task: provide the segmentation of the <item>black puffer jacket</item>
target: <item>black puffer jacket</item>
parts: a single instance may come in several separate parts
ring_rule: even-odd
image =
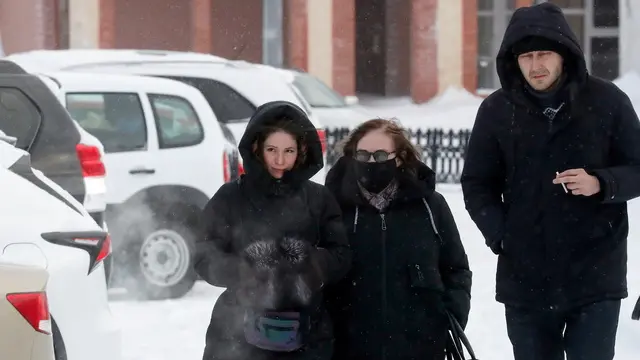
[[[352,268],[346,278],[337,285],[327,287],[325,294],[336,329],[336,343],[335,360],[418,359],[422,360],[443,359],[447,329],[446,309],[450,310],[462,323],[466,323],[470,307],[471,271],[453,216],[443,196],[435,191],[435,173],[425,165],[418,167],[417,176],[402,172],[399,176],[398,193],[385,212],[381,213],[363,198],[357,184],[353,168],[353,159],[343,157],[331,168],[325,184],[335,195],[341,206],[353,254]]]
[[[341,279],[349,269],[350,252],[338,205],[329,191],[323,186],[308,180],[323,167],[323,160],[320,140],[313,125],[299,108],[287,102],[273,102],[259,107],[250,121],[239,146],[246,172],[239,181],[223,185],[209,202],[203,212],[204,233],[197,245],[196,257],[194,261],[197,273],[211,285],[227,288],[215,305],[206,338],[205,359],[274,359],[284,354],[260,350],[246,343],[243,330],[244,309],[259,307],[280,310],[306,305],[311,315],[311,331],[308,345],[300,351],[285,354],[288,359],[329,359],[332,351],[332,325],[319,299],[321,284],[331,284]],[[254,155],[252,148],[256,138],[263,127],[282,117],[293,119],[306,133],[307,156],[304,164],[287,173],[281,180],[274,179]],[[274,275],[261,281],[255,272],[266,267]],[[288,262],[282,260],[283,252],[290,258]]]
[[[497,57],[497,68],[502,87],[484,100],[479,109],[469,142],[461,181],[467,209],[493,251],[499,253],[497,275],[497,300],[510,305],[547,309],[564,309],[606,299],[618,299],[628,296],[626,283],[628,219],[626,202],[640,195],[640,123],[627,95],[610,82],[588,75],[582,50],[559,8],[549,2],[532,7],[518,9],[512,16]],[[561,43],[570,51],[565,61],[566,86],[559,91],[566,104],[551,120],[525,91],[524,80],[512,51],[513,44],[530,35],[542,36]],[[590,197],[574,196],[552,182],[559,171],[582,168],[600,179],[601,193]]]

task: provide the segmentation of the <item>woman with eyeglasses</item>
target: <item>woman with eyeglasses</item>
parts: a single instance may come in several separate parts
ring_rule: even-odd
[[[345,279],[325,289],[325,300],[333,320],[335,341],[333,360],[421,359],[444,359],[448,325],[448,310],[464,327],[470,308],[471,273],[465,251],[453,216],[443,196],[435,191],[435,172],[423,163],[401,127],[389,120],[375,119],[363,123],[352,132],[344,144],[343,154],[327,175],[326,184],[340,204],[349,236],[352,253],[352,268]]]

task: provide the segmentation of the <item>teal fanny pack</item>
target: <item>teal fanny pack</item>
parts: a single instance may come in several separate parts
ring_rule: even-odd
[[[256,311],[252,310],[246,310],[244,318],[244,330],[245,340],[250,344],[261,349],[277,352],[292,352],[301,349],[304,345],[309,331],[310,323],[308,317],[298,312]]]

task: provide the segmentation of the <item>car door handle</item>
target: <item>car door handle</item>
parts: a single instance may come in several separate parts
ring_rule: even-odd
[[[153,174],[155,173],[155,169],[141,168],[136,168],[129,170],[129,173],[132,174]]]

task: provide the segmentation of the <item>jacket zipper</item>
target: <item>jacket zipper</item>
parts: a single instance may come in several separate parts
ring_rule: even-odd
[[[381,238],[382,260],[382,309],[383,329],[387,329],[387,269],[386,246],[386,233],[387,227],[386,223],[385,214],[381,213],[380,215],[381,219],[381,224],[382,234]],[[382,342],[382,360],[386,360],[386,341]],[[385,336],[385,341],[387,337]]]

